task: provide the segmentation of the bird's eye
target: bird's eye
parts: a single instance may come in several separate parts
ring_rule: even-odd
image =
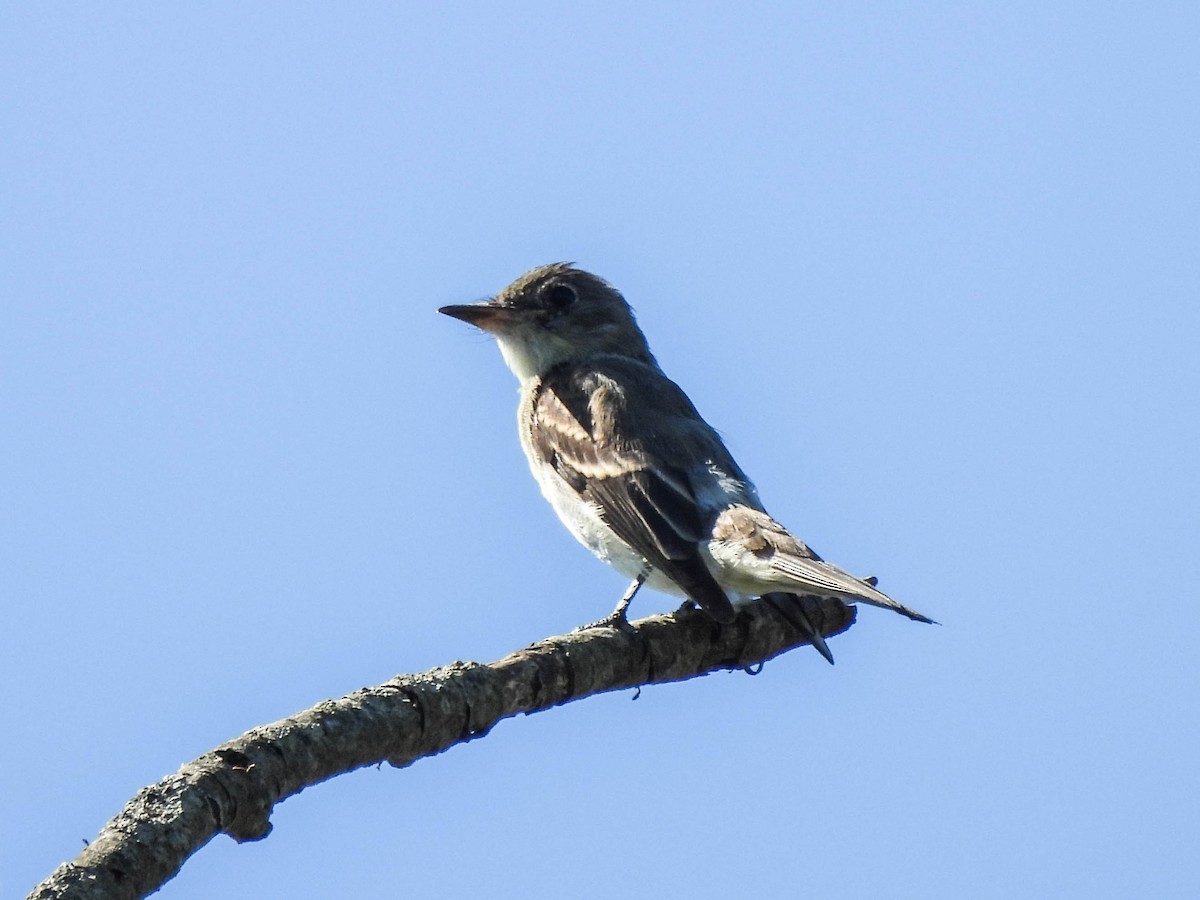
[[[568,284],[560,282],[549,287],[546,294],[547,299],[554,308],[561,310],[565,309],[577,300],[577,294],[574,288]]]

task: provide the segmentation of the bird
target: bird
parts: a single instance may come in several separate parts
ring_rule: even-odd
[[[519,382],[518,426],[521,445],[536,483],[567,529],[582,544],[632,582],[611,615],[598,623],[627,628],[628,605],[642,586],[685,597],[718,623],[729,624],[737,615],[733,604],[788,595],[828,598],[841,603],[867,603],[927,624],[935,621],[878,591],[876,578],[859,578],[828,562],[766,512],[756,488],[685,393],[659,366],[628,302],[611,283],[570,263],[559,262],[533,268],[486,301],[440,307],[439,312],[494,335],[504,360]],[[822,635],[799,606],[792,605],[810,642],[831,664],[834,660]]]

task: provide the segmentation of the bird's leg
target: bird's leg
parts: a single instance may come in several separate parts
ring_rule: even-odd
[[[628,625],[627,610],[632,600],[646,580],[647,574],[639,574],[632,583],[621,598],[613,612],[606,617],[595,622],[582,626],[575,630],[582,630],[599,627],[610,627],[622,630],[629,630],[632,626]]]
[[[639,574],[631,583],[613,611],[609,617],[623,621],[627,621],[627,609],[645,581],[647,576],[644,574]]]

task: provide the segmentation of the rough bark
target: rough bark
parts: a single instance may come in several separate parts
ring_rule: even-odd
[[[808,642],[795,611],[800,604],[817,630],[827,637],[845,631],[854,622],[854,609],[837,602],[803,598],[750,604],[729,625],[721,626],[699,611],[688,609],[638,620],[626,630],[597,626],[542,641],[488,665],[460,661],[416,675],[403,675],[252,730],[185,765],[159,783],[143,788],[76,859],[61,865],[29,895],[32,900],[51,898],[139,898],[151,893],[176,874],[189,856],[222,831],[240,842],[265,838],[271,830],[269,817],[275,804],[311,785],[361,767],[386,762],[399,768],[486,734],[500,720],[521,713],[533,713],[602,692],[682,680],[724,669],[749,668]]]

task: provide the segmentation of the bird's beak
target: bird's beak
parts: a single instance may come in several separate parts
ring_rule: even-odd
[[[451,305],[440,308],[438,312],[460,320],[486,331],[495,332],[503,328],[506,323],[511,322],[514,317],[515,312],[511,307],[498,305],[490,301],[474,304]]]

